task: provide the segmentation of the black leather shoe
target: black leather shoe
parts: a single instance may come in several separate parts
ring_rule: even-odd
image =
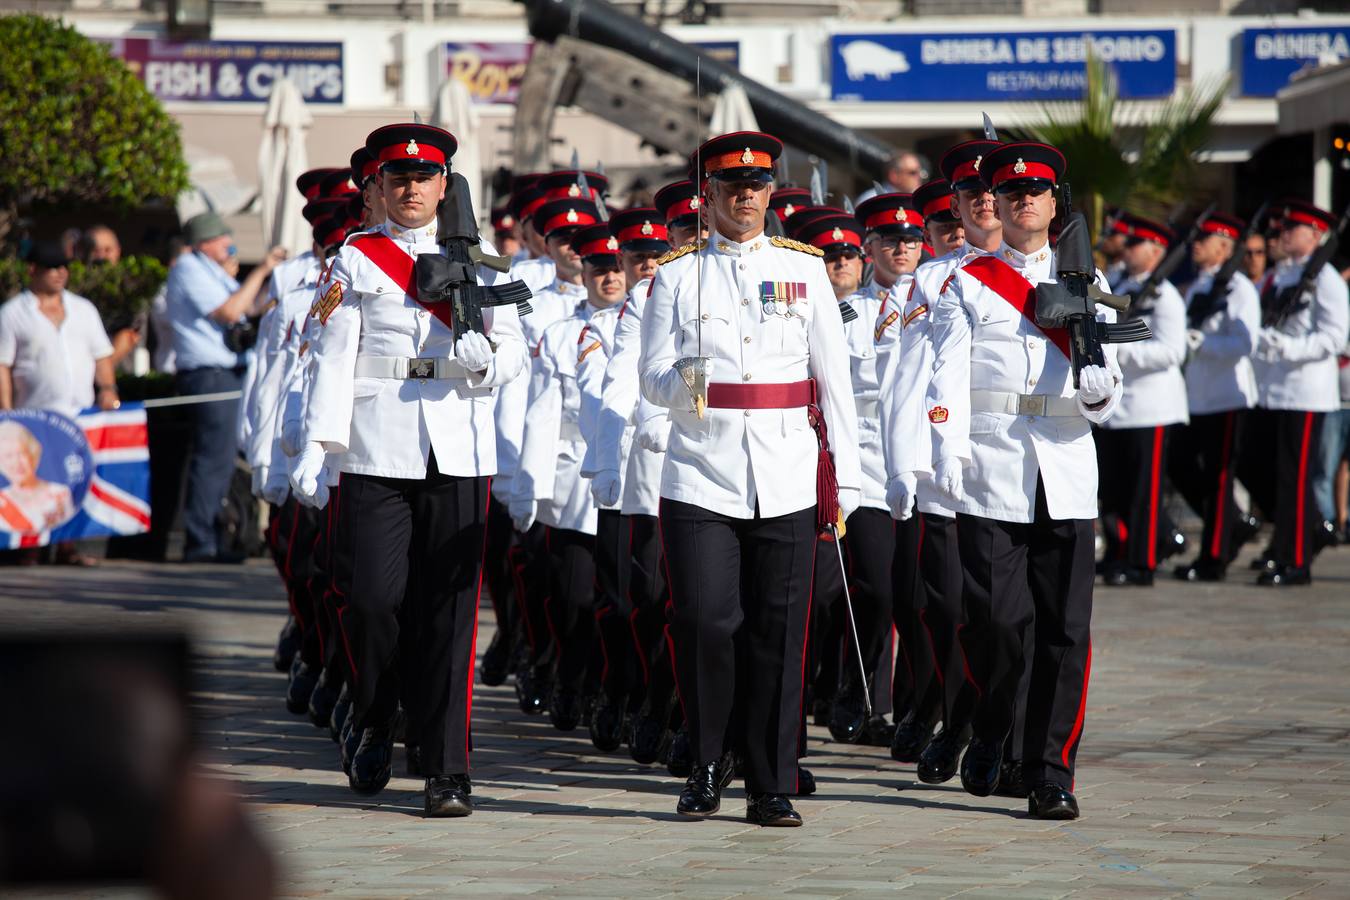
[[[867,719],[863,696],[858,686],[851,686],[836,696],[832,706],[828,723],[829,732],[836,741],[847,743],[856,743],[861,740]]]
[[[1340,542],[1340,536],[1333,522],[1324,519],[1314,527],[1312,536],[1315,554],[1326,548],[1337,546]]]
[[[319,728],[328,728],[334,707],[338,699],[340,689],[336,687],[329,681],[327,668],[320,672],[314,688],[310,695],[308,703],[308,715],[312,723]]]
[[[677,814],[689,817],[701,818],[713,815],[720,810],[721,794],[731,779],[734,769],[734,764],[729,753],[711,763],[694,766],[679,797],[677,805]]]
[[[1169,535],[1165,538],[1159,548],[1158,557],[1159,561],[1165,560],[1171,557],[1182,554],[1186,551],[1188,543],[1186,538],[1180,531],[1173,529]]]
[[[1079,807],[1073,793],[1049,781],[1042,781],[1032,788],[1028,797],[1028,812],[1034,818],[1052,820],[1070,820],[1079,818]]]
[[[618,749],[622,742],[624,721],[625,721],[623,704],[614,702],[601,693],[592,709],[589,725],[589,732],[593,745],[602,752],[608,753]]]
[[[629,737],[629,750],[631,758],[636,762],[643,765],[649,765],[659,758],[666,735],[664,717],[657,717],[648,713],[636,719],[632,724]]]
[[[302,639],[302,633],[294,618],[288,617],[279,634],[274,652],[273,660],[274,668],[279,672],[288,672],[300,647]]]
[[[339,743],[341,765],[344,773],[350,777],[352,760],[360,744],[363,732],[353,728],[352,720],[349,715],[340,732]]]
[[[483,683],[488,686],[499,686],[505,682],[508,674],[510,658],[508,643],[502,636],[502,632],[498,630],[494,634],[493,638],[483,654],[480,667],[480,673]]]
[[[812,724],[818,727],[824,727],[829,724],[832,708],[832,704],[830,700],[825,698],[818,698],[811,701],[812,719]]]
[[[1226,567],[1213,561],[1197,560],[1193,563],[1180,565],[1173,570],[1173,574],[1176,579],[1189,582],[1214,582],[1223,581],[1226,576]]]
[[[960,770],[962,787],[970,794],[981,797],[987,797],[998,788],[1001,771],[1003,742],[1001,738],[995,742],[976,738],[971,741],[962,759]]]
[[[815,794],[817,790],[817,784],[812,772],[804,767],[799,767],[798,771],[797,790],[794,796],[809,796]]]
[[[581,695],[574,689],[563,687],[559,687],[554,690],[549,706],[549,714],[553,725],[558,731],[573,731],[581,721],[583,709]]]
[[[366,728],[351,762],[351,770],[349,774],[349,785],[354,792],[364,795],[377,794],[386,786],[392,774],[392,764],[394,737],[392,722],[382,726]]]
[[[860,743],[870,746],[889,747],[893,738],[896,726],[886,720],[885,715],[873,715],[866,723]]]
[[[671,742],[667,762],[667,770],[674,778],[690,777],[693,772],[694,766],[693,756],[687,727],[681,727],[676,733]]]
[[[1281,565],[1271,570],[1263,572],[1258,576],[1257,584],[1264,586],[1293,586],[1310,585],[1312,581],[1310,567],[1305,566],[1301,567],[1295,566]]]
[[[293,714],[302,715],[307,713],[310,699],[318,681],[318,671],[305,663],[298,655],[293,661],[286,693],[286,709]]]
[[[1240,515],[1234,525],[1230,541],[1230,558],[1235,557],[1245,544],[1258,535],[1262,522],[1253,516],[1247,515]]]
[[[410,777],[422,777],[424,774],[420,746],[416,744],[405,745],[405,764],[406,774]]]
[[[1154,582],[1154,574],[1152,570],[1133,566],[1117,566],[1106,572],[1102,578],[1105,585],[1118,587],[1123,586],[1152,586]]]
[[[539,715],[547,709],[550,695],[552,691],[545,668],[535,669],[525,665],[517,673],[515,687],[519,706],[522,712],[528,715]]]
[[[923,752],[933,738],[933,723],[929,721],[922,721],[912,709],[896,726],[890,745],[890,754],[896,761],[904,763],[918,763]]]
[[[916,769],[920,781],[929,784],[940,784],[949,781],[957,772],[961,755],[970,740],[971,734],[969,726],[952,729],[945,727],[930,741],[921,754]]]
[[[801,816],[796,812],[787,796],[780,794],[751,794],[747,796],[746,822],[766,827],[797,827],[803,824]]]
[[[1022,762],[1018,760],[1005,760],[1001,766],[998,786],[993,793],[997,796],[1022,799],[1028,797],[1029,791],[1024,779]]]
[[[1278,568],[1278,565],[1268,552],[1252,560],[1249,566],[1251,570],[1259,572],[1271,572]]]
[[[471,787],[468,775],[446,775],[427,778],[424,791],[425,801],[425,816],[429,818],[450,817],[463,817],[472,814]]]
[[[340,742],[351,710],[352,702],[349,687],[344,684],[333,708],[329,724],[330,737],[336,742]]]

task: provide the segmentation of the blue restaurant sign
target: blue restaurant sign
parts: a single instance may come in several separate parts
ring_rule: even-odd
[[[1287,84],[1295,73],[1306,66],[1342,62],[1350,58],[1350,25],[1318,27],[1248,28],[1241,33],[1241,93],[1246,96],[1271,97]]]

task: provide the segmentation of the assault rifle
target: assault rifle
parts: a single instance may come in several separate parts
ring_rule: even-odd
[[[1292,316],[1309,305],[1311,292],[1321,271],[1331,260],[1339,248],[1340,234],[1350,222],[1350,207],[1347,208],[1335,225],[1330,229],[1322,242],[1309,258],[1303,269],[1298,282],[1293,286],[1276,291],[1271,291],[1262,296],[1263,327],[1279,328]]]
[[[1036,285],[1036,322],[1042,329],[1065,328],[1070,334],[1074,387],[1078,388],[1080,371],[1088,365],[1106,366],[1103,343],[1122,343],[1149,339],[1153,335],[1145,322],[1139,320],[1122,323],[1104,323],[1096,318],[1097,303],[1123,312],[1129,305],[1129,299],[1105,293],[1096,284],[1096,271],[1088,227],[1083,214],[1072,210],[1070,189],[1067,183],[1063,185],[1065,220],[1056,248],[1057,280]]]
[[[1206,293],[1193,296],[1187,313],[1189,329],[1199,329],[1206,320],[1227,308],[1227,299],[1228,287],[1242,260],[1242,253],[1246,242],[1252,235],[1260,233],[1260,224],[1265,216],[1269,203],[1265,201],[1250,220],[1246,228],[1235,244],[1232,254],[1215,273],[1210,290]]]
[[[468,183],[460,173],[450,173],[447,192],[437,209],[438,232],[437,241],[443,249],[442,253],[424,253],[416,256],[415,273],[419,297],[422,302],[448,302],[452,304],[453,333],[456,341],[468,331],[485,332],[483,308],[516,305],[521,315],[529,314],[531,291],[525,284],[517,281],[498,286],[478,285],[476,267],[481,264],[504,274],[511,267],[509,258],[485,254],[481,248],[477,222],[471,203]]]
[[[1130,309],[1127,315],[1134,316],[1148,309],[1147,304],[1159,294],[1162,282],[1171,276],[1188,254],[1190,245],[1197,237],[1201,227],[1214,211],[1217,204],[1212,202],[1194,221],[1183,239],[1173,244],[1167,253],[1136,292],[1132,292]]]

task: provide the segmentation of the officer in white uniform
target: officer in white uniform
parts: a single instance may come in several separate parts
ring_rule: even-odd
[[[419,683],[417,716],[407,726],[421,752],[427,815],[460,817],[471,812],[468,777],[474,652],[489,478],[497,466],[492,392],[522,373],[527,355],[514,306],[489,307],[483,311],[486,335],[471,331],[456,340],[449,324],[449,304],[421,303],[416,296],[415,259],[422,253],[437,253],[437,206],[447,189],[447,167],[457,143],[447,131],[427,125],[399,124],[372,131],[365,145],[379,160],[388,221],[371,232],[351,237],[335,259],[317,304],[320,321],[305,423],[306,443],[296,463],[291,485],[300,496],[316,496],[327,452],[343,452],[339,537],[345,544],[336,580],[343,596],[339,610],[344,642],[351,655],[354,732],[362,735],[350,764],[350,784],[359,793],[377,793],[389,780],[400,667]],[[397,667],[400,611],[405,598],[412,608],[404,618],[416,627],[415,652]]]
[[[1215,213],[1202,222],[1190,255],[1198,273],[1186,292],[1188,360],[1184,371],[1190,422],[1174,429],[1168,469],[1172,483],[1204,523],[1198,554],[1192,562],[1176,567],[1175,577],[1187,581],[1219,581],[1242,544],[1254,534],[1251,518],[1238,507],[1233,481],[1244,440],[1247,412],[1256,401],[1256,383],[1250,359],[1260,327],[1260,303],[1255,287],[1243,273],[1228,267],[1247,225],[1236,217]],[[1224,284],[1215,281],[1226,273]]]
[[[646,399],[671,411],[672,425],[661,489],[661,520],[674,608],[671,635],[681,698],[688,721],[695,765],[676,808],[683,816],[708,816],[720,809],[720,793],[732,776],[731,748],[740,753],[747,791],[747,821],[764,825],[800,825],[788,796],[796,791],[802,674],[817,530],[856,509],[862,500],[856,419],[840,312],[817,250],[788,239],[766,237],[763,232],[772,169],[783,145],[768,135],[744,131],[711,139],[695,153],[695,167],[714,225],[709,238],[668,255],[654,282],[642,323],[641,385]],[[827,436],[834,466],[820,445]]]
[[[1316,272],[1307,291],[1297,288],[1313,253],[1338,223],[1333,215],[1303,201],[1288,201],[1276,214],[1281,223],[1279,242],[1282,258],[1261,284],[1262,324],[1253,361],[1259,392],[1257,409],[1253,412],[1242,477],[1255,502],[1275,527],[1259,583],[1274,586],[1310,584],[1312,558],[1329,535],[1314,497],[1315,460],[1324,413],[1340,408],[1337,356],[1345,344],[1350,320],[1346,283],[1329,263]]]
[[[1085,366],[1074,389],[1068,335],[1056,329],[1046,333],[1031,318],[1036,284],[1056,279],[1056,259],[1049,243],[1049,227],[1057,209],[1052,190],[1066,167],[1061,153],[1046,145],[1015,141],[984,154],[979,174],[995,193],[1004,239],[998,253],[964,262],[945,283],[930,314],[935,360],[926,415],[934,427],[934,482],[956,509],[967,617],[960,635],[965,655],[981,693],[960,774],[965,789],[982,797],[998,788],[1005,738],[1013,724],[1018,681],[1025,665],[1032,665],[1023,760],[1032,816],[1072,819],[1078,813],[1072,792],[1073,762],[1080,739],[1090,652],[1089,631],[1094,573],[1093,519],[1097,511],[1097,470],[1090,424],[1110,417],[1122,393],[1112,345],[1104,348],[1108,367]],[[1033,626],[1036,639],[1032,658],[1024,659],[1024,636]]]
[[[1166,225],[1124,212],[1119,219],[1129,229],[1122,257],[1126,270],[1115,288],[1116,294],[1133,298],[1127,316],[1143,319],[1153,333],[1150,339],[1121,345],[1116,354],[1125,382],[1118,409],[1096,434],[1101,491],[1102,524],[1107,546],[1102,571],[1107,586],[1151,585],[1164,548],[1175,528],[1165,509],[1163,490],[1170,426],[1187,421],[1186,390],[1180,367],[1187,354],[1185,304],[1175,287],[1165,279],[1149,279],[1178,238]]]

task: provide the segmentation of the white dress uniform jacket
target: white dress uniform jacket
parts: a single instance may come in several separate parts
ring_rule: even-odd
[[[890,296],[884,289],[865,289],[854,293],[845,299],[854,309],[858,317],[844,325],[850,360],[850,370],[858,423],[860,467],[862,482],[862,506],[886,511],[885,492],[886,481],[879,407],[880,364],[874,332],[879,312]],[[893,293],[908,294],[908,284],[897,284]],[[867,288],[880,288],[873,283]]]
[[[578,336],[576,374],[580,397],[579,427],[586,445],[580,471],[583,478],[590,480],[600,471],[598,467],[600,434],[599,426],[602,415],[602,387],[608,359],[613,350],[617,329],[624,303],[616,306],[595,310],[582,333]],[[631,445],[634,428],[628,427],[620,430],[618,451],[621,459],[626,461]],[[620,468],[620,497],[617,503],[599,508],[618,510],[621,505],[623,468]]]
[[[305,430],[309,439],[322,442],[329,452],[345,451],[342,472],[411,479],[426,478],[429,454],[434,450],[439,472],[454,476],[486,476],[496,473],[496,431],[493,419],[493,390],[515,379],[525,368],[527,352],[514,306],[489,307],[483,311],[485,329],[498,348],[484,372],[469,372],[451,361],[445,364],[449,377],[424,379],[356,376],[361,357],[454,359],[453,331],[404,292],[404,288],[352,244],[355,236],[342,247],[320,292],[326,298],[336,285],[340,299],[320,327],[315,345]],[[426,227],[408,230],[388,221],[374,230],[392,238],[399,249],[413,257],[425,252],[438,252],[435,221]],[[480,267],[479,283],[494,284],[498,275]],[[484,253],[496,252],[484,241]]]
[[[1281,335],[1282,347],[1275,353],[1264,352],[1259,348],[1253,361],[1259,392],[1258,404],[1264,408],[1324,412],[1340,409],[1337,355],[1346,342],[1350,321],[1346,284],[1332,266],[1326,265],[1318,275],[1311,300],[1275,330]],[[1300,260],[1282,260],[1264,281],[1262,291],[1297,285],[1307,257]]]
[[[1185,384],[1180,368],[1187,354],[1185,304],[1173,284],[1164,280],[1153,300],[1135,304],[1138,315],[1149,327],[1154,335],[1148,340],[1119,344],[1116,350],[1118,363],[1124,378],[1124,386],[1119,405],[1109,421],[1101,423],[1104,428],[1132,428],[1153,427],[1188,421]],[[1138,291],[1148,275],[1127,276],[1117,286],[1115,293],[1121,296]]]
[[[573,316],[547,327],[534,356],[529,384],[529,414],[525,422],[520,458],[512,489],[513,500],[531,499],[537,503],[536,519],[546,525],[593,535],[597,526],[597,508],[589,489],[589,480],[580,473],[586,445],[580,427],[581,391],[576,379],[579,351],[585,342],[583,331],[597,310],[584,301]]]
[[[828,432],[840,490],[862,490],[856,413],[848,367],[848,350],[837,301],[819,256],[778,246],[764,234],[740,244],[713,232],[702,251],[689,252],[659,267],[642,320],[641,384],[644,396],[655,405],[670,409],[672,423],[660,496],[734,518],[776,517],[815,506],[818,444],[804,408],[743,410],[708,408],[704,420],[696,417],[689,390],[674,366],[677,359],[702,355],[712,359],[710,383],[761,384],[792,383],[814,378]],[[802,285],[795,303],[761,301],[764,291],[774,292],[775,281]],[[697,271],[701,257],[701,293]]]
[[[1104,421],[1115,412],[1121,393],[1119,379],[1112,395],[1100,409],[1090,410],[1076,398],[1070,359],[1031,321],[998,294],[958,266],[936,298],[931,313],[934,366],[928,397],[928,417],[933,424],[934,460],[954,457],[964,462],[964,495],[954,508],[959,513],[1025,524],[1034,521],[1037,480],[1043,484],[1049,513],[1055,519],[1094,519],[1097,514],[1098,473],[1090,423]],[[992,395],[973,392],[1069,398],[1065,403],[1075,414],[1051,416],[972,410]],[[1033,285],[1055,278],[1054,254],[1048,246],[1027,256],[1004,243],[995,254]],[[1107,367],[1120,379],[1115,345],[1106,344]],[[1103,321],[1114,321],[1114,312],[1102,306],[1097,315]]]
[[[1202,415],[1253,407],[1258,393],[1250,356],[1254,352],[1261,318],[1259,299],[1255,288],[1246,276],[1237,271],[1229,281],[1223,308],[1210,314],[1200,325],[1203,340],[1193,352],[1185,370],[1188,408],[1191,415]],[[1198,296],[1210,292],[1217,266],[1199,274],[1188,290],[1185,298],[1188,312]]]

